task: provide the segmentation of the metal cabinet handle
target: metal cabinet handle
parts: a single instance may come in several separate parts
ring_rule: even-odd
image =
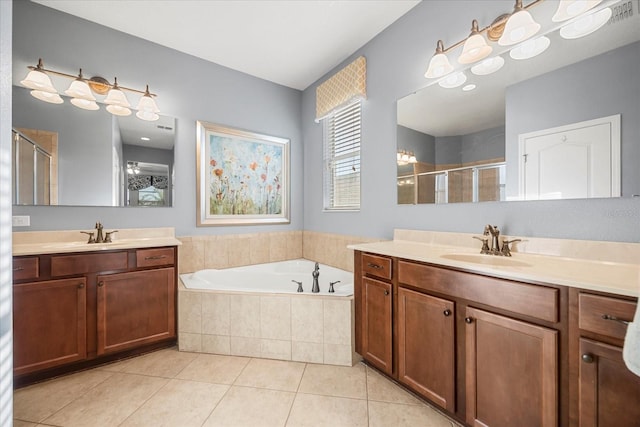
[[[81,283],[77,285],[78,290],[79,289],[83,289],[85,287],[84,283]]]
[[[17,268],[13,268],[14,273],[15,272],[19,271],[23,271],[25,269],[22,267],[15,267]]]
[[[607,314],[603,314],[601,319],[614,321],[625,325],[627,325],[631,322],[626,320],[620,319],[615,316]]]
[[[99,287],[103,287],[104,286],[104,282],[103,281],[99,281],[97,286]]]
[[[447,309],[445,309],[443,313],[445,317],[446,315],[447,317],[451,315],[452,314],[451,310]]]
[[[589,364],[594,362],[594,358],[593,355],[586,353],[581,356],[582,361]]]
[[[166,256],[164,255],[161,255],[157,256],[149,256],[145,257],[145,260],[157,260],[166,258]]]
[[[388,290],[384,290],[384,294],[385,296],[389,295],[389,291]]]
[[[469,317],[465,317],[465,321],[467,324],[471,324],[473,322],[473,318]]]
[[[367,266],[371,268],[378,269],[382,269],[385,267],[376,264],[370,263],[368,263]]]

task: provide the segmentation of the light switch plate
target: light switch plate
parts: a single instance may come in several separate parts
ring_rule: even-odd
[[[30,226],[30,216],[26,215],[22,216],[12,216],[12,225],[15,227],[19,227]]]

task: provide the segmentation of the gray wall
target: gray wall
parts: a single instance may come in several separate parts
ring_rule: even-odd
[[[301,92],[253,77],[95,24],[28,1],[15,1],[13,5],[13,61],[14,85],[27,74],[27,65],[34,65],[40,57],[48,67],[73,74],[82,66],[85,76],[100,75],[111,80],[116,76],[121,85],[143,89],[147,83],[152,91],[158,94],[157,102],[163,114],[176,117],[175,195],[173,208],[14,207],[14,214],[30,214],[32,227],[20,227],[17,231],[90,228],[98,219],[108,228],[174,226],[178,236],[205,234],[226,234],[303,229],[302,167],[303,155],[301,132]],[[230,227],[196,227],[196,120],[200,120],[290,139],[291,143],[291,224],[281,225]]]
[[[507,88],[505,96],[506,115],[507,151],[507,159],[511,160],[507,167],[507,195],[518,196],[518,134],[526,133],[613,115],[621,114],[622,197],[629,197],[633,194],[640,194],[640,169],[638,162],[640,155],[640,41],[597,56],[512,86]]]
[[[0,1],[0,151],[0,218],[0,282],[0,385],[0,425],[11,425],[13,418],[12,412],[13,404],[12,307],[12,257],[11,248],[12,244],[11,215],[11,192],[10,188],[11,178],[11,67],[12,43],[12,3],[7,1]]]
[[[107,206],[112,204],[112,126],[112,116],[105,111],[89,111],[78,108],[67,102],[58,105],[40,101],[29,94],[29,89],[21,87],[14,87],[13,96],[13,126],[17,128],[26,128],[58,132],[58,205],[86,205]]]
[[[459,1],[423,1],[379,35],[303,92],[302,109],[302,122],[305,151],[304,161],[305,177],[304,189],[305,229],[315,231],[390,238],[394,227],[443,231],[480,232],[486,223],[498,224],[504,232],[535,237],[547,237],[640,242],[640,198],[481,203],[477,204],[427,205],[396,205],[396,100],[423,87],[426,82],[423,76],[438,39],[454,42],[468,35],[469,22],[476,18],[483,26],[502,13],[509,12],[512,6],[503,1],[467,1],[462,8]],[[359,55],[367,57],[367,76],[368,98],[363,104],[361,157],[362,163],[361,212],[338,213],[322,211],[322,125],[314,123],[315,99],[316,86]],[[588,97],[593,102],[598,102],[597,98]]]

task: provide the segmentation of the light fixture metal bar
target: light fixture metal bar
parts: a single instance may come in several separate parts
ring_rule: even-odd
[[[45,68],[42,65],[42,59],[39,59],[39,63],[38,66],[28,66],[27,68],[31,70],[36,70],[71,79],[75,80],[79,76],[65,73]],[[120,85],[117,85],[119,89],[140,94],[145,95],[146,91],[142,91]],[[111,88],[115,86],[111,84],[105,79],[106,83],[99,82]],[[157,95],[153,93],[148,94],[153,97],[157,97]],[[87,79],[87,81],[91,81],[91,79]]]
[[[501,25],[505,24],[511,15],[511,13],[501,15],[495,19],[492,23],[478,30],[478,33],[481,34],[486,32],[492,28],[498,27]],[[448,47],[443,49],[441,53],[447,53],[456,48],[464,44],[468,37],[465,38]],[[535,0],[523,7],[524,11],[546,0]]]

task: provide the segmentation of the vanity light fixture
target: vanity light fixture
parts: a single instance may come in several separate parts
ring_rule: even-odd
[[[476,75],[488,75],[498,71],[502,68],[505,62],[501,56],[495,56],[497,57],[488,58],[484,60],[475,66],[471,67],[471,72]]]
[[[545,36],[542,36],[535,39],[530,39],[525,41],[510,51],[510,57],[516,60],[523,60],[532,58],[544,52],[550,45],[550,39]]]
[[[552,22],[560,22],[568,20],[578,16],[591,9],[601,3],[603,0],[560,0],[557,10],[552,18]]]
[[[22,85],[32,89],[31,95],[43,101],[56,104],[60,104],[64,102],[51,82],[49,75],[54,75],[74,80],[64,93],[72,98],[70,102],[77,107],[88,110],[99,110],[94,94],[107,95],[103,102],[107,105],[106,110],[115,115],[126,116],[131,114],[130,105],[123,91],[134,92],[142,95],[137,107],[137,118],[148,121],[154,121],[159,119],[159,110],[153,98],[155,94],[150,93],[148,84],[145,91],[119,86],[115,78],[113,86],[104,78],[97,76],[87,80],[82,77],[82,68],[77,76],[44,68],[43,62],[40,58],[36,66],[29,66],[30,71],[25,79],[21,81]]]
[[[436,51],[434,55],[430,61],[428,68],[425,74],[425,78],[436,78],[441,77],[453,71],[453,67],[445,54],[444,45],[442,40],[438,40],[437,45]]]
[[[493,48],[487,44],[486,40],[483,35],[479,33],[478,21],[474,19],[472,22],[472,27],[470,36],[465,41],[462,52],[457,61],[462,64],[468,64],[476,62],[485,58],[490,55],[493,50]]]
[[[576,20],[566,25],[560,29],[560,35],[565,39],[577,39],[588,35],[594,32],[603,26],[611,17],[613,11],[609,8],[605,8],[593,13],[591,13]]]
[[[417,161],[416,157],[413,152],[410,151],[400,150],[397,153],[397,165],[401,166],[409,164],[413,164],[417,163]]]
[[[136,175],[140,173],[140,169],[138,163],[139,162],[133,162],[129,161],[131,162],[127,162],[127,173],[130,174],[136,174]]]
[[[514,11],[510,16],[507,21],[502,35],[498,41],[498,44],[502,46],[510,46],[521,42],[535,35],[540,30],[541,25],[536,22],[528,11],[523,7],[522,0],[516,0]]]

